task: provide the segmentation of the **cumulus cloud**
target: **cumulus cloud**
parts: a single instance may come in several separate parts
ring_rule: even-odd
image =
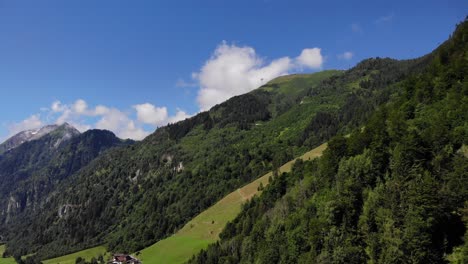
[[[118,136],[122,138],[129,138],[138,140],[142,139],[150,133],[149,131],[145,131],[142,127],[137,125],[134,120],[132,120],[129,114],[118,109],[109,107],[102,105],[98,105],[93,108],[89,108],[87,102],[81,98],[70,104],[63,104],[59,101],[53,102],[50,108],[52,113],[58,114],[58,116],[55,120],[55,123],[60,124],[67,122],[82,132],[93,128],[102,129],[106,129],[114,132]],[[93,123],[89,123],[89,119],[94,119],[98,120]]]
[[[59,101],[55,101],[47,108],[40,109],[46,115],[43,117],[39,114],[33,115],[23,121],[7,126],[10,136],[24,130],[40,128],[48,123],[62,124],[66,122],[70,124],[82,132],[93,128],[110,130],[115,133],[118,137],[126,139],[127,138],[138,140],[142,139],[154,131],[157,127],[183,120],[191,116],[179,108],[174,115],[170,115],[166,107],[157,107],[149,103],[139,104],[135,105],[127,111],[123,111],[119,109],[102,105],[98,105],[94,107],[90,107],[84,99],[79,99],[70,104],[64,104]]]
[[[35,114],[22,121],[17,123],[14,123],[8,126],[8,130],[9,136],[15,135],[16,134],[22,131],[27,130],[37,129],[45,125],[43,123],[39,114]]]
[[[238,47],[234,45],[229,45],[224,42],[217,48],[212,56],[201,69],[200,72],[194,75],[199,82],[201,88],[198,93],[197,101],[202,111],[207,110],[214,105],[220,103],[233,96],[247,92],[259,86],[262,82],[270,80],[275,77],[287,73],[290,66],[290,60],[287,58],[276,60],[266,65],[261,58],[257,56],[255,50],[250,47]]]
[[[64,107],[63,109],[63,106],[60,101],[54,101],[51,106],[52,111],[55,112],[59,112],[63,111]]]
[[[312,48],[310,49],[304,49],[301,53],[299,57],[297,57],[297,62],[298,62],[300,66],[304,66],[313,69],[320,69],[322,66],[323,62],[323,58],[321,54],[321,49],[319,48]]]
[[[143,127],[138,127],[132,119],[125,113],[115,108],[106,108],[106,110],[100,117],[100,118],[95,125],[95,128],[108,130],[112,131],[120,137],[125,138],[137,139],[138,140],[142,139],[150,133],[142,128]]]
[[[86,112],[87,108],[87,104],[84,100],[80,99],[78,99],[73,105],[73,109],[76,113],[80,114],[84,114]]]
[[[176,123],[176,122],[184,120],[193,116],[180,109],[177,109],[176,114],[173,116],[168,118],[168,123]]]
[[[258,87],[276,77],[287,74],[300,68],[306,68],[317,69],[321,67],[323,63],[323,59],[320,48],[304,49],[298,58],[292,59],[288,57],[284,57],[272,60],[269,62],[257,55],[256,51],[251,47],[246,46],[241,47],[223,42],[216,49],[210,58],[205,63],[199,72],[193,73],[192,76],[199,84],[200,88],[198,92],[197,101],[201,111],[207,110],[213,106],[226,100],[231,97],[248,92]]]
[[[337,55],[338,59],[340,59],[349,60],[353,58],[354,55],[355,54],[349,51],[347,51],[345,52]]]
[[[166,107],[157,107],[149,103],[143,103],[145,104],[134,105],[133,107],[137,113],[137,120],[145,124],[149,124],[155,126],[160,126],[165,125],[169,123],[174,123],[185,119],[191,116],[182,110],[178,108],[174,116],[169,116],[168,111]]]
[[[136,105],[132,106],[136,109],[137,113],[137,116],[138,120],[146,124],[159,125],[166,120],[167,120],[168,116],[168,112],[166,107],[156,107],[153,105],[149,103],[145,103],[143,104]]]
[[[93,112],[93,115],[104,115],[108,113],[109,111],[110,110],[106,107],[102,105],[98,105],[98,107],[97,105]]]
[[[260,57],[252,47],[246,46],[239,46],[222,42],[215,50],[211,56],[204,64],[199,71],[192,73],[192,82],[187,82],[183,79],[177,80],[175,87],[199,87],[196,100],[201,111],[207,110],[216,104],[220,103],[234,96],[248,92],[279,76],[309,69],[320,69],[325,61],[321,53],[321,49],[316,47],[303,49],[297,57],[283,57],[275,59],[268,59]],[[58,124],[68,122],[82,132],[92,128],[106,129],[112,131],[121,138],[142,139],[149,134],[157,127],[189,118],[191,115],[178,108],[174,115],[170,115],[166,106],[156,106],[150,103],[135,104],[131,108],[124,111],[119,109],[102,105],[90,107],[86,101],[81,98],[72,103],[66,105],[60,101],[55,101],[47,108],[40,109],[47,116],[43,120],[40,115],[34,115],[23,121],[10,126],[9,131],[20,131],[26,129],[41,127],[52,120]]]

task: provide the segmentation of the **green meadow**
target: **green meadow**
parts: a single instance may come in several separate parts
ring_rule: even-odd
[[[272,173],[270,172],[247,185],[229,194],[214,205],[197,216],[189,222],[175,234],[141,251],[138,257],[144,264],[167,264],[184,263],[193,255],[203,249],[207,248],[209,244],[216,242],[219,238],[220,233],[228,222],[233,220],[241,211],[241,205],[247,200],[259,193],[258,187],[262,184],[265,187],[268,183]],[[325,143],[299,157],[299,159],[307,160],[319,157],[328,145]],[[294,159],[279,168],[280,173],[290,171],[295,161]]]
[[[0,245],[0,264],[15,264],[16,262],[13,257],[5,258],[1,257],[1,255],[2,257],[5,250],[5,245]]]
[[[96,246],[98,247],[91,248],[77,252],[67,255],[51,259],[42,261],[43,263],[44,264],[75,264],[76,259],[79,257],[84,258],[88,263],[93,257],[97,259],[101,254],[103,256],[105,261],[107,261],[109,257],[105,247],[103,246]]]
[[[145,264],[157,264],[161,263],[168,264],[185,262],[202,249],[206,249],[208,245],[215,242],[219,239],[219,235],[227,223],[235,218],[241,210],[241,205],[247,200],[260,193],[258,189],[261,183],[264,186],[268,185],[272,172],[269,172],[251,183],[230,193],[214,205],[201,213],[189,222],[175,234],[165,239],[158,242],[151,246],[140,251],[137,257]],[[100,246],[88,249],[63,256],[43,261],[44,264],[74,264],[78,257],[84,258],[86,261],[90,261],[93,257],[97,259],[101,254],[106,261],[110,258],[109,254],[104,246]],[[299,157],[299,159],[307,160],[319,157],[328,145],[325,143]],[[296,159],[285,164],[278,169],[280,173],[290,171]],[[12,264],[16,263],[13,258],[0,258],[0,264]],[[0,253],[3,253],[5,245],[0,246]]]

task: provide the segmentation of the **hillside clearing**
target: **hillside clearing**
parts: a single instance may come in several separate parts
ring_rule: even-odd
[[[217,241],[220,233],[228,222],[233,220],[237,216],[241,210],[241,205],[247,200],[259,193],[258,188],[261,184],[264,186],[268,185],[272,172],[270,172],[243,187],[234,191],[226,196],[217,203],[194,218],[175,234],[141,251],[138,257],[144,264],[175,263],[184,263],[193,255],[202,249],[205,249],[208,245]],[[327,147],[327,143],[325,143],[293,160],[288,162],[279,168],[280,173],[291,171],[292,166],[297,159],[309,160],[319,157]]]
[[[13,257],[5,258],[1,257],[1,255],[2,257],[5,250],[5,245],[0,245],[0,264],[15,264],[16,262]]]
[[[101,254],[104,258],[104,260],[108,260],[109,256],[105,247],[103,246],[96,246],[98,247],[91,248],[77,252],[67,255],[51,259],[42,261],[43,264],[75,264],[76,259],[79,257],[83,258],[88,262],[90,262],[93,257],[97,259]]]

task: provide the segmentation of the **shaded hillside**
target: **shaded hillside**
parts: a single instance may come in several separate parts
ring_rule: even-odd
[[[113,147],[127,144],[132,142],[124,142],[117,138],[112,132],[100,130],[89,130],[82,134],[69,125],[65,124],[57,127],[37,139],[25,142],[3,154],[0,158],[0,209],[1,213],[0,218],[0,223],[8,223],[17,215],[22,216],[41,209],[50,192],[54,191],[57,185],[82,168],[107,149]],[[2,230],[2,235],[7,231]]]
[[[418,60],[399,61],[388,59],[368,59],[347,72],[334,71],[307,75],[293,76],[282,82],[274,81],[248,94],[237,96],[189,119],[159,129],[143,141],[129,147],[116,149],[108,152],[71,177],[70,183],[60,186],[60,192],[49,198],[42,211],[20,218],[8,226],[8,253],[16,255],[36,254],[36,259],[43,259],[107,242],[110,250],[134,252],[152,244],[176,231],[194,216],[210,206],[230,192],[301,154],[337,133],[345,133],[361,125],[376,107],[388,100],[397,83],[413,71],[420,71],[427,63],[429,56]],[[322,115],[331,115],[330,121],[322,122]],[[64,205],[67,209],[61,214],[56,214]],[[359,115],[345,115],[356,110]],[[316,128],[315,122],[323,124]]]
[[[192,259],[190,263],[427,263],[446,263],[449,259],[456,263],[468,263],[468,160],[464,152],[468,141],[468,20],[458,26],[453,36],[433,53],[431,63],[424,71],[411,75],[398,85],[391,100],[373,113],[363,129],[357,129],[347,138],[340,136],[333,137],[322,158],[316,161],[297,162],[291,173],[276,177],[260,197],[245,205],[239,217],[227,226],[221,234],[221,241],[211,246]]]

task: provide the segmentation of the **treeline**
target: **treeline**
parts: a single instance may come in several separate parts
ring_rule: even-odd
[[[209,130],[215,127],[223,128],[229,125],[244,130],[251,128],[257,121],[266,121],[271,118],[271,114],[268,108],[271,100],[271,94],[261,91],[254,94],[246,94],[234,97],[221,104],[214,106],[210,111],[203,112],[182,122],[178,122],[173,124],[169,124],[166,128],[171,139],[176,140],[180,140],[196,127],[200,126],[205,130]]]
[[[266,86],[251,93],[235,97],[207,112],[202,113],[184,121],[161,128],[141,142],[107,152],[73,175],[69,181],[60,184],[61,192],[53,193],[41,209],[17,219],[7,226],[8,252],[13,255],[36,254],[36,259],[46,259],[101,244],[107,244],[110,251],[135,252],[154,243],[179,229],[194,216],[210,206],[228,193],[301,154],[331,137],[336,132],[348,131],[361,126],[376,106],[386,101],[393,88],[389,86],[377,86],[366,96],[357,92],[367,89],[358,87],[360,82],[375,78],[377,72],[393,83],[400,81],[400,75],[394,74],[390,65],[419,69],[416,65],[426,65],[420,61],[392,61],[373,59],[372,63],[357,71],[316,73],[311,75],[296,76],[272,86]],[[339,114],[353,110],[354,105],[368,105],[360,110],[362,115],[339,119]],[[306,128],[311,124],[320,124],[320,131],[309,133]],[[348,104],[357,93],[363,100]]]
[[[245,205],[241,214],[220,234],[221,241],[211,246],[192,259],[189,263],[425,263],[468,263],[468,137],[468,59],[468,22],[464,21],[457,29],[453,36],[433,54],[430,66],[420,73],[410,75],[400,84],[392,100],[387,104],[379,107],[362,129],[356,130],[347,137],[337,136],[332,139],[322,158],[312,162],[298,162],[291,173],[275,179],[262,195]]]
[[[395,84],[399,82],[409,75],[422,71],[432,57],[432,53],[428,55],[417,59],[402,61],[386,58],[373,58],[365,60],[360,63],[343,75],[330,78],[322,82],[319,89],[310,89],[306,91],[306,96],[317,96],[327,91],[330,93],[339,93],[351,88],[351,92],[346,97],[342,106],[334,111],[320,111],[313,117],[296,144],[301,145],[305,145],[310,147],[315,146],[338,133],[348,133],[350,128],[355,128],[367,121],[376,108],[389,100],[391,94],[395,92]]]
[[[34,254],[36,260],[51,258],[96,245],[107,244],[111,251],[134,252],[152,244],[177,230],[194,216],[234,189],[271,170],[273,163],[281,164],[304,150],[294,149],[284,141],[275,140],[280,131],[295,126],[297,121],[278,123],[267,114],[266,105],[276,93],[254,95],[248,94],[234,98],[209,112],[205,112],[181,122],[161,128],[141,142],[105,153],[58,186],[59,192],[52,193],[41,209],[14,219],[5,228],[8,243],[7,254],[17,256]],[[301,109],[302,115],[312,115],[315,109]],[[285,151],[289,155],[276,155],[279,149]],[[255,126],[256,121],[263,122],[265,126]],[[260,109],[257,114],[256,107]]]
[[[27,214],[35,210],[41,206],[50,192],[54,191],[57,184],[82,168],[107,149],[114,147],[132,144],[132,141],[123,141],[116,137],[112,132],[101,130],[91,130],[73,137],[67,140],[61,140],[65,133],[68,133],[63,125],[55,131],[37,140],[26,142],[14,149],[0,155],[0,192],[1,210],[5,212],[0,217],[0,227],[1,227],[9,220],[18,214]],[[9,202],[13,199],[17,205],[7,209]],[[0,234],[6,233],[0,228]]]

